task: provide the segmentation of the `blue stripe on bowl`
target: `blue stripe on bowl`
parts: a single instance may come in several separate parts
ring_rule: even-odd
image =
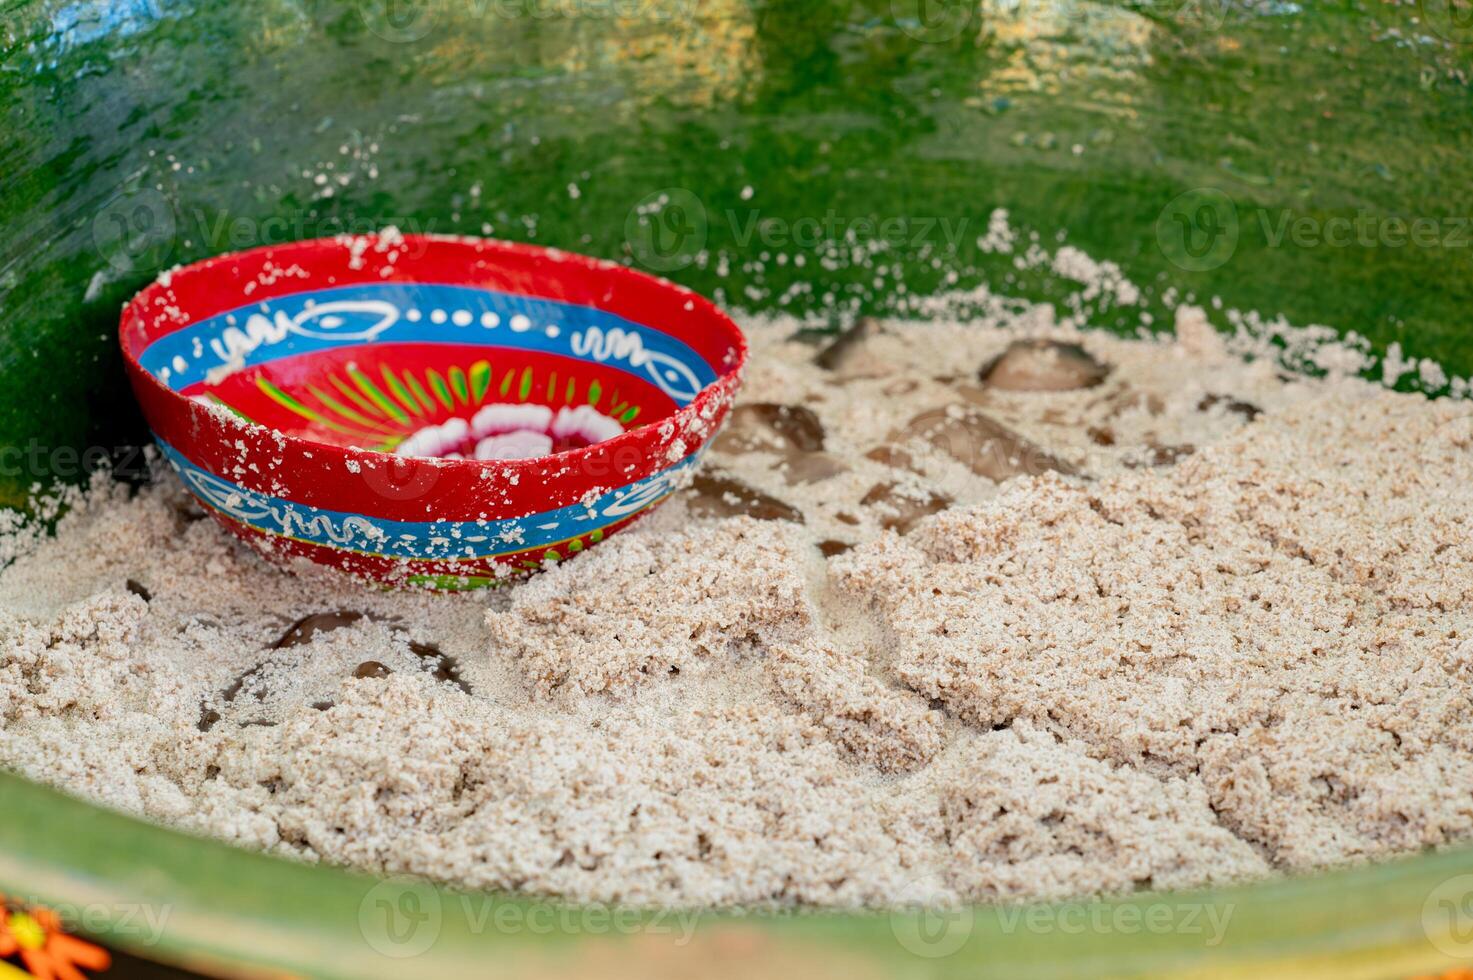
[[[440,284],[394,283],[354,285],[287,295],[213,316],[155,340],[139,356],[140,365],[176,391],[207,379],[208,371],[234,362],[238,369],[304,353],[377,343],[410,342],[473,344],[544,352],[608,364],[659,388],[683,407],[718,376],[692,348],[672,336],[600,310],[562,302],[476,288]],[[494,317],[495,326],[482,325],[486,316]]]
[[[207,506],[235,520],[275,536],[284,536],[336,549],[389,557],[423,560],[471,560],[493,558],[535,548],[548,547],[613,524],[658,503],[681,485],[683,474],[697,464],[701,453],[693,453],[665,470],[603,495],[592,507],[572,505],[518,519],[475,522],[403,522],[317,508],[242,488],[197,466],[167,442],[155,437],[163,452],[188,489]]]

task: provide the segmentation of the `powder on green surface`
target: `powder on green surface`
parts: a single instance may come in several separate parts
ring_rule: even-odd
[[[1473,834],[1473,495],[1473,444],[1466,405],[1395,393],[1340,375],[1310,381],[1232,356],[1195,310],[1180,310],[1176,336],[1157,343],[1071,332],[1045,307],[1014,307],[971,322],[881,325],[825,369],[786,320],[752,320],[753,360],[736,416],[697,483],[634,527],[505,592],[453,596],[375,592],[322,570],[277,571],[206,519],[169,475],[139,492],[98,484],[44,540],[12,529],[1,546],[20,555],[0,575],[0,766],[155,821],[299,859],[589,900],[710,905],[880,906],[914,900],[1018,900],[1195,886],[1376,858],[1464,840]],[[1109,372],[1073,391],[1009,391],[981,382],[977,371],[1022,334],[1078,343]]]

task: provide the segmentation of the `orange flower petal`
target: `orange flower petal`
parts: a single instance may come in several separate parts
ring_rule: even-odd
[[[52,968],[52,964],[50,959],[43,950],[21,949],[20,957],[27,970],[39,980],[61,980]]]
[[[94,971],[106,970],[110,965],[110,956],[107,950],[94,944],[66,934],[55,934],[51,938],[47,948],[59,958]]]

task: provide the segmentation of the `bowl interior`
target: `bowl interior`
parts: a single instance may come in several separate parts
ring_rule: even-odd
[[[682,340],[655,327],[588,306],[474,286],[398,282],[366,283],[286,293],[212,314],[152,340],[137,354],[140,366],[179,394],[222,405],[238,415],[289,435],[338,446],[389,451],[418,429],[456,417],[468,418],[484,404],[536,403],[554,407],[589,405],[630,429],[668,417],[718,377],[715,368]]]

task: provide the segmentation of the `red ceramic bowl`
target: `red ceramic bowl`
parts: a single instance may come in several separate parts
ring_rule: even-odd
[[[479,239],[385,234],[297,242],[216,257],[169,273],[133,298],[122,314],[120,340],[130,381],[163,453],[191,491],[220,522],[276,561],[303,557],[389,583],[451,588],[489,585],[580,551],[633,520],[686,482],[729,409],[747,353],[744,338],[731,320],[700,295],[619,265],[553,250]],[[534,459],[491,461],[423,459],[392,454],[393,447],[416,429],[472,415],[486,403],[530,403],[552,407],[591,405],[625,426],[625,432],[603,442]]]

